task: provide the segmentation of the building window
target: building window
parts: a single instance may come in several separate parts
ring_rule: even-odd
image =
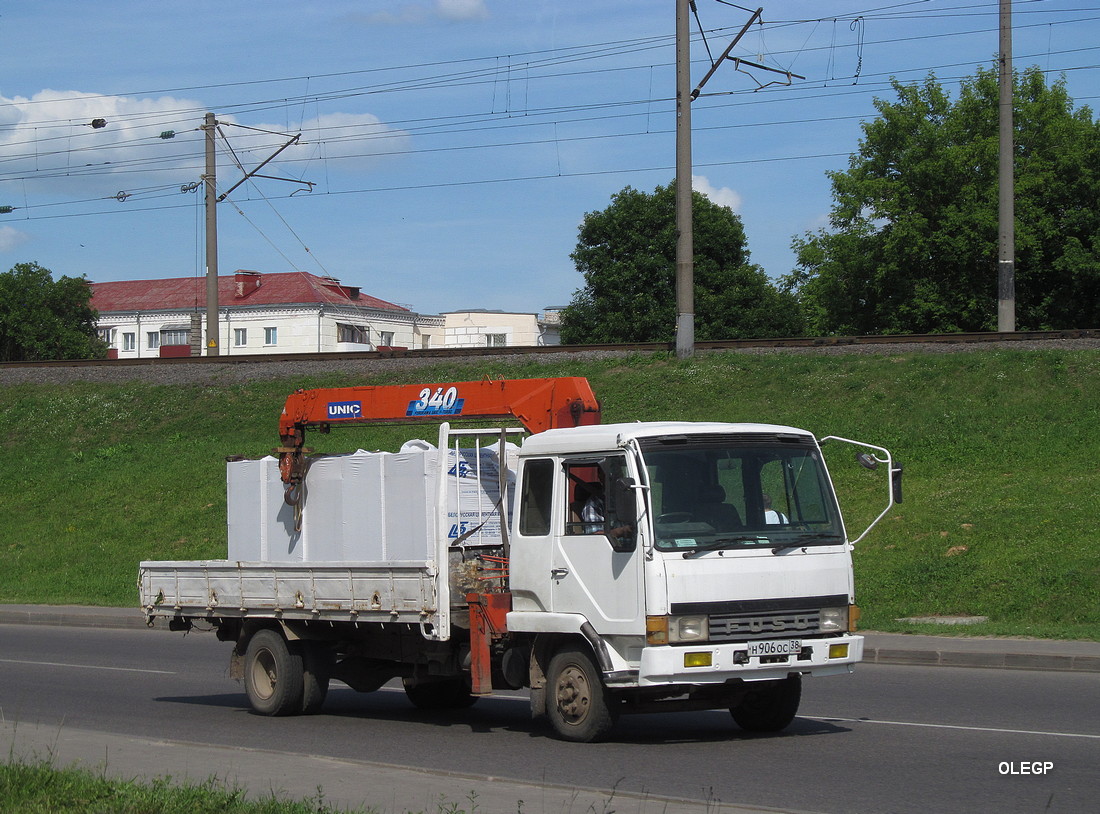
[[[109,347],[114,347],[116,329],[112,328],[100,328],[97,332],[100,339]]]
[[[343,343],[369,344],[369,328],[365,326],[360,326],[342,323],[337,323],[338,342]]]
[[[379,331],[379,346],[384,347],[392,347],[394,343],[394,333],[391,331]]]
[[[122,350],[127,351],[132,351],[136,349],[136,334],[131,332],[125,332],[123,335],[123,345]]]
[[[267,345],[272,346],[277,344],[277,327],[264,327],[264,344]]]
[[[491,347],[503,347],[507,346],[507,334],[485,334],[486,346]]]
[[[182,329],[167,329],[160,332],[160,345],[190,345],[190,331]]]
[[[150,349],[158,349],[160,345],[160,332],[147,332],[147,347]]]
[[[244,347],[247,343],[247,329],[243,328],[236,328],[234,331],[234,345],[237,347]]]

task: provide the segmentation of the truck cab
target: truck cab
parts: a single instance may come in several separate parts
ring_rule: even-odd
[[[777,729],[787,725],[797,709],[801,675],[848,673],[862,656],[863,638],[853,633],[858,612],[854,605],[851,548],[820,446],[812,434],[796,428],[762,424],[663,422],[603,425],[545,431],[526,439],[519,453],[511,551],[509,632],[574,638],[582,653],[588,647],[614,711],[668,698],[671,686],[689,706],[729,706],[734,712],[749,696],[766,693],[779,714],[742,716],[750,728]],[[535,658],[532,686],[537,688],[550,661]],[[551,694],[555,677],[545,676]]]

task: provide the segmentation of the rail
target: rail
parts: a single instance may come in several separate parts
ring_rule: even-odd
[[[392,358],[433,359],[574,353],[602,351],[648,353],[675,352],[675,342],[563,345],[467,348],[390,349],[379,351],[304,353],[275,353],[166,358],[157,357],[113,359],[1,362],[0,368],[40,367],[143,366],[191,364],[228,365],[308,361],[367,360]],[[805,337],[766,339],[739,339],[696,341],[697,351],[749,349],[864,346],[891,344],[948,344],[1009,343],[1019,341],[1049,341],[1100,337],[1100,329],[1069,329],[1050,331],[980,332],[935,334]]]

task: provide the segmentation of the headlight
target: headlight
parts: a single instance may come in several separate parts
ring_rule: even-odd
[[[839,607],[823,608],[820,614],[820,632],[825,633],[843,633],[848,632],[849,610],[848,606]]]
[[[695,615],[691,616],[673,616],[669,618],[669,643],[678,643],[707,641],[709,637],[708,617],[704,615]]]

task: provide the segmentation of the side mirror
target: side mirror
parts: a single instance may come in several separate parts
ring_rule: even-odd
[[[877,458],[872,454],[868,452],[857,452],[855,458],[858,464],[869,470],[876,470],[879,463]]]
[[[612,500],[605,530],[605,534],[614,551],[625,552],[635,551],[637,545],[637,525],[638,519],[634,480],[629,478],[616,478],[612,485]]]

